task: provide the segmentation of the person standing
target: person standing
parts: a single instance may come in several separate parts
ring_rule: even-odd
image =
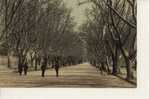
[[[44,58],[41,68],[42,72],[42,77],[46,76],[45,75],[45,73],[47,65],[47,58]]]
[[[56,77],[60,76],[59,75],[59,68],[60,66],[58,58],[55,60],[55,65]]]
[[[42,64],[41,68],[42,72],[42,75],[40,76],[44,77],[45,76],[45,72],[46,68],[45,64]]]
[[[25,62],[24,67],[24,75],[27,75],[28,68],[28,64],[29,63]]]

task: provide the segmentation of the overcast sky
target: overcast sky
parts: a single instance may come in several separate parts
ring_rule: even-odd
[[[76,23],[77,23],[77,27],[75,28],[78,28],[80,24],[82,24],[85,20],[86,19],[85,14],[85,10],[86,8],[90,8],[90,4],[88,3],[84,4],[80,6],[78,6],[78,1],[77,3],[78,0],[64,0],[64,2],[65,2],[67,7],[70,8],[72,8],[72,16],[73,16]],[[84,0],[79,0],[81,1],[82,1]]]

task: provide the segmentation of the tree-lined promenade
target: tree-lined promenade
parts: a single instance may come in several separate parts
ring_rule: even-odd
[[[125,80],[129,82],[134,81],[136,82],[136,76],[137,62],[136,58],[137,54],[137,38],[136,40],[137,32],[137,22],[136,18],[137,12],[137,5],[136,0],[83,0],[85,1],[78,0],[77,6],[80,7],[86,4],[91,4],[90,8],[85,10],[85,14],[86,20],[76,29],[77,23],[72,15],[73,8],[69,8],[63,0],[0,0],[0,56],[7,56],[7,66],[3,65],[0,67],[8,67],[6,70],[15,71],[13,75],[11,72],[6,73],[1,71],[2,80],[6,75],[6,81],[11,76],[19,80],[21,77],[26,79],[28,82],[31,77],[34,81],[34,71],[38,74],[39,79],[44,79],[44,80],[48,78],[46,74],[50,74],[49,70],[55,70],[55,80],[62,79],[61,77],[64,76],[61,72],[64,72],[67,68],[73,71],[78,71],[74,69],[76,68],[86,67],[80,72],[85,72],[86,69],[92,72],[87,75],[92,75],[93,70],[97,74],[97,70],[101,72],[93,81],[97,81],[97,86],[102,86],[98,82],[102,83],[102,79],[106,79],[110,84],[111,77],[117,78],[120,75]],[[15,66],[12,66],[12,61],[10,57],[15,57],[17,60]],[[78,83],[83,78],[80,73],[80,79],[78,79]],[[86,62],[90,63],[87,65],[79,65]],[[120,84],[113,79],[117,85],[116,88]],[[74,73],[74,77],[79,74],[78,73]],[[109,87],[110,85],[107,84],[105,87]],[[51,83],[47,79],[47,83]],[[109,76],[104,76],[105,73]],[[114,86],[112,82],[111,87]],[[126,87],[125,85],[120,87]],[[118,81],[123,81],[119,79]]]

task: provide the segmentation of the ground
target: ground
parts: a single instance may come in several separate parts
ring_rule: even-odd
[[[114,87],[121,87],[125,88],[127,87],[129,88],[136,87],[136,86],[126,81],[114,76],[110,75],[101,75],[99,71],[94,67],[87,63],[86,63],[78,65],[60,68],[60,76],[58,77],[55,76],[55,71],[52,69],[46,71],[46,75],[44,78],[40,76],[41,72],[42,71],[33,71],[29,72],[27,76],[19,76],[18,73],[16,73],[11,70],[6,69],[2,70],[0,70],[0,87],[23,87],[27,88],[36,87],[64,87],[87,88],[100,88],[107,87],[105,88]]]

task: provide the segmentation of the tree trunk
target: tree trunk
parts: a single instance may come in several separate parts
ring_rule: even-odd
[[[112,57],[113,65],[112,73],[113,75],[117,75],[118,71],[117,62],[117,47],[115,51],[115,57],[113,53]]]
[[[127,76],[126,79],[129,80],[133,79],[133,74],[132,70],[129,59],[126,55],[124,49],[123,50],[122,46],[120,46],[120,49],[124,58],[126,65]]]
[[[11,68],[10,57],[9,53],[8,51],[7,58],[7,67],[10,68]]]
[[[111,72],[109,66],[110,68],[109,59],[107,56],[106,61],[106,62],[108,74],[112,73]]]
[[[34,62],[32,55],[31,58],[31,67],[35,67],[33,65],[33,60]]]
[[[36,58],[35,61],[35,71],[37,71],[38,67],[37,65],[38,63],[37,64],[38,60]]]

